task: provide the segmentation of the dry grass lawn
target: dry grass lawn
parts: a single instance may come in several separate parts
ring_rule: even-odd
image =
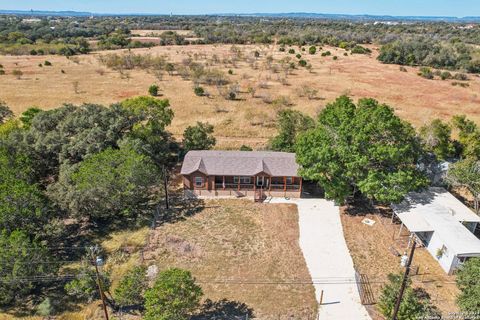
[[[400,267],[400,258],[392,254],[395,250],[401,254],[406,250],[409,232],[404,230],[399,238],[400,225],[396,224],[390,225],[391,219],[366,211],[358,215],[341,214],[341,216],[345,237],[356,268],[359,272],[368,276],[376,299],[378,300],[383,284],[386,280],[389,273],[403,273],[404,269]],[[454,276],[448,276],[425,248],[418,248],[415,253],[413,264],[414,268],[419,267],[418,275],[412,275],[413,286],[425,289],[431,297],[433,303],[444,315],[459,310],[454,301],[459,292],[456,286]],[[367,226],[361,222],[365,217],[377,221],[373,227]],[[383,319],[378,315],[375,305],[368,308],[371,314],[375,315],[374,319]]]
[[[233,75],[228,75],[229,80],[240,85],[241,92],[237,100],[229,101],[220,96],[215,86],[205,86],[211,97],[198,97],[193,94],[193,82],[184,80],[178,75],[170,76],[166,73],[162,81],[143,70],[133,70],[122,75],[101,65],[97,58],[99,54],[113,53],[110,51],[69,58],[58,56],[0,56],[0,61],[7,74],[0,77],[0,96],[17,114],[34,105],[48,110],[64,103],[80,104],[84,102],[109,104],[134,96],[146,94],[150,84],[159,83],[163,97],[169,98],[176,115],[170,130],[179,136],[187,126],[199,121],[207,121],[214,124],[220,148],[238,148],[242,143],[260,149],[275,132],[273,122],[279,107],[264,102],[286,96],[291,103],[291,108],[313,115],[338,96],[346,93],[354,98],[373,97],[394,107],[398,115],[418,126],[435,117],[447,119],[455,114],[463,113],[480,122],[480,78],[471,74],[468,89],[450,85],[453,81],[428,80],[417,76],[417,68],[407,68],[408,72],[400,72],[398,65],[384,65],[376,60],[376,49],[372,55],[343,55],[344,50],[335,48],[323,48],[332,52],[332,56],[324,57],[301,52],[303,56],[313,67],[312,73],[300,67],[285,79],[284,71],[275,73],[265,68],[266,57],[272,55],[277,62],[286,56],[297,62],[295,55],[279,52],[277,46],[238,46],[244,58],[234,65],[222,63],[224,59],[232,59],[231,45],[192,45],[188,46],[172,46],[136,49],[131,52],[164,56],[170,61],[180,63],[189,56],[204,64],[209,59],[209,67],[222,70],[227,74],[228,69],[233,69]],[[306,86],[319,90],[315,100],[300,95],[301,88]],[[262,54],[253,70],[251,60],[256,49]],[[12,74],[13,69],[21,70],[24,74],[19,80]],[[249,85],[257,89],[254,98],[247,91]],[[46,60],[52,62],[52,66],[38,66]],[[214,54],[220,62],[211,63]],[[338,60],[333,60],[333,55],[338,56]]]
[[[178,267],[190,270],[200,283],[207,298],[216,301],[224,299],[244,303],[251,308],[258,319],[309,319],[316,309],[314,290],[312,284],[277,284],[281,282],[310,282],[310,276],[299,245],[298,214],[295,206],[289,205],[258,204],[240,200],[212,200],[205,203],[205,209],[184,221],[164,225],[157,228],[151,239],[152,249],[145,253],[146,259],[155,264],[162,270],[171,267]]]

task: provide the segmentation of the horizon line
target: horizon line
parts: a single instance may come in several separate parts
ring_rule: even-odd
[[[334,13],[312,12],[305,12],[301,11],[295,12],[257,12],[247,13],[243,12],[239,13],[228,12],[218,13],[200,13],[196,14],[188,13],[150,13],[132,12],[126,13],[104,12],[79,11],[73,10],[62,10],[46,9],[42,10],[34,9],[27,10],[23,9],[0,9],[0,13],[26,13],[24,14],[33,13],[53,13],[51,14],[73,13],[89,15],[103,16],[182,16],[254,16],[285,15],[313,15],[336,16],[365,17],[380,17],[403,18],[435,18],[440,19],[444,18],[460,20],[470,18],[475,18],[480,19],[480,16],[458,16],[436,15],[403,15],[381,14],[359,13]]]

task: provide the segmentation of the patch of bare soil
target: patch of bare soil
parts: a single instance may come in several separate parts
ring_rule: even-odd
[[[404,269],[400,265],[400,257],[407,249],[409,233],[404,227],[400,235],[400,227],[398,223],[391,224],[390,213],[387,208],[381,208],[377,211],[367,207],[357,208],[354,213],[343,206],[341,218],[345,236],[355,267],[359,272],[368,276],[376,300],[380,296],[382,287],[386,281],[389,273],[403,273]],[[447,275],[433,257],[429,254],[425,248],[418,248],[415,253],[413,264],[414,273],[411,277],[414,287],[423,288],[430,296],[433,304],[444,314],[458,311],[455,301],[459,292],[455,282],[455,277]],[[374,306],[369,306],[369,311],[375,319],[383,319]],[[377,222],[372,226],[365,225],[362,221],[365,217]]]
[[[150,264],[156,264],[160,270],[172,267],[190,269],[204,290],[205,298],[211,299],[214,303],[237,305],[250,310],[259,319],[315,319],[316,306],[313,286],[310,283],[310,276],[299,245],[298,214],[295,206],[289,205],[258,204],[242,200],[213,200],[205,202],[195,215],[184,220],[159,226],[152,234],[149,247],[144,253],[145,261]]]

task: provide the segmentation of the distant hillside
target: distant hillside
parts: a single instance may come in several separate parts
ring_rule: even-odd
[[[469,23],[480,23],[480,17],[465,17],[435,16],[401,16],[379,15],[366,15],[332,14],[316,13],[294,12],[292,13],[266,13],[238,14],[234,13],[212,14],[210,16],[227,16],[243,17],[276,18],[288,18],[293,19],[297,18],[310,19],[350,20],[355,21],[405,21],[446,22]],[[33,10],[29,11],[19,10],[0,10],[0,15],[3,14],[37,16],[76,16],[80,17],[93,16],[161,16],[165,14],[142,14],[134,13],[130,14],[100,13],[69,11],[41,11]]]

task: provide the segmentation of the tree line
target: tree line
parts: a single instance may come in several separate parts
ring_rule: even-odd
[[[174,140],[167,129],[174,116],[168,100],[145,96],[133,98],[108,106],[89,104],[77,106],[68,104],[46,112],[33,107],[16,117],[4,102],[0,103],[0,309],[6,310],[23,305],[26,299],[33,299],[35,304],[39,304],[45,292],[53,291],[63,292],[75,299],[87,300],[97,296],[95,278],[90,266],[74,270],[77,276],[62,287],[58,288],[58,278],[62,276],[61,268],[73,260],[82,259],[85,245],[94,241],[96,234],[110,230],[118,230],[144,225],[152,219],[154,209],[163,198],[162,172],[173,167],[188,150],[208,148],[215,144],[212,125],[201,123],[188,127],[185,132],[184,141],[180,143]],[[103,278],[108,285],[108,275],[104,274]]]

